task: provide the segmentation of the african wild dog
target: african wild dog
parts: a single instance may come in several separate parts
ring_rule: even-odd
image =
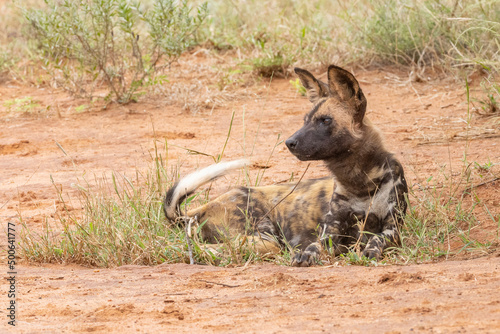
[[[211,166],[186,176],[167,192],[164,203],[165,216],[172,221],[179,219],[193,219],[200,223],[206,222],[201,229],[202,238],[214,244],[221,238],[221,234],[230,235],[246,234],[259,252],[276,252],[286,243],[299,250],[294,256],[292,264],[296,266],[308,266],[314,263],[322,248],[333,246],[336,254],[344,252],[357,241],[364,246],[363,255],[379,260],[386,246],[399,242],[398,228],[402,223],[402,216],[406,210],[405,195],[407,188],[401,164],[384,148],[380,134],[365,117],[367,101],[357,81],[351,73],[332,64],[328,69],[328,83],[324,83],[305,70],[296,67],[295,71],[306,90],[314,108],[305,116],[303,127],[286,141],[287,148],[300,160],[323,160],[334,177],[303,181],[297,184],[285,184],[260,187],[239,187],[198,208],[188,211],[186,217],[181,217],[177,208],[182,198],[203,184],[233,169],[242,167],[245,162],[240,160]]]

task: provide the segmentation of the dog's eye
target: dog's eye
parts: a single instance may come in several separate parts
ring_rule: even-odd
[[[332,118],[328,117],[324,117],[320,118],[320,120],[321,124],[326,125],[330,125],[332,122]]]

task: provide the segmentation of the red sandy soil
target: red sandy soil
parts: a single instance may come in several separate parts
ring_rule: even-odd
[[[126,332],[248,332],[425,333],[500,333],[500,252],[493,250],[490,254],[479,257],[416,265],[367,267],[345,266],[298,268],[268,264],[231,268],[166,264],[153,267],[127,266],[108,269],[86,268],[74,265],[20,263],[17,277],[17,333]],[[19,217],[31,228],[42,232],[45,220],[52,222],[59,204],[52,180],[68,196],[76,194],[72,185],[85,176],[92,180],[114,172],[131,175],[150,166],[155,135],[162,151],[165,137],[169,143],[169,166],[181,165],[181,175],[212,163],[212,157],[189,155],[180,146],[215,155],[223,148],[233,110],[236,116],[224,157],[225,161],[250,156],[254,173],[268,165],[261,185],[273,184],[303,174],[307,164],[296,160],[281,142],[267,163],[276,141],[285,139],[301,127],[303,115],[310,109],[310,102],[296,93],[287,79],[264,80],[242,89],[222,106],[190,112],[175,104],[168,105],[161,96],[145,95],[139,102],[121,106],[112,103],[105,109],[95,106],[78,113],[75,108],[89,102],[76,99],[58,89],[11,82],[0,83],[0,211],[3,230],[12,221],[20,232]],[[354,70],[368,100],[368,116],[385,134],[387,146],[400,157],[413,190],[424,185],[430,176],[443,181],[442,174],[458,176],[463,168],[463,153],[468,142],[467,161],[482,164],[500,162],[499,124],[472,112],[471,130],[466,131],[467,106],[466,91],[462,83],[435,75],[418,82],[408,80],[407,73],[390,68]],[[476,169],[472,168],[478,195],[497,221],[500,210],[499,181],[491,182],[499,172],[495,166],[480,178]],[[183,73],[182,82],[188,82],[194,78],[210,83],[210,75],[196,70],[214,61],[199,54],[186,57],[170,71]],[[478,210],[482,225],[472,232],[482,241],[498,241],[498,225],[485,212]],[[29,96],[40,105],[29,113],[17,112],[6,106],[4,102]],[[13,330],[6,323],[7,283],[2,279],[0,303],[0,331]],[[312,164],[304,178],[323,176],[327,173],[319,161]],[[219,183],[215,193],[227,190],[227,182]],[[5,251],[7,237],[3,234],[0,244]],[[474,94],[482,93],[476,78]]]

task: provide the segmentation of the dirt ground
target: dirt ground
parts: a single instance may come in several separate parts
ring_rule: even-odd
[[[482,257],[415,265],[367,267],[343,266],[296,268],[268,264],[229,268],[165,264],[154,267],[126,266],[108,269],[83,268],[75,265],[33,264],[22,262],[17,269],[17,333],[126,332],[239,332],[436,333],[500,333],[500,251]],[[19,217],[30,227],[42,231],[45,220],[52,222],[59,201],[52,180],[68,197],[75,194],[73,184],[83,177],[98,178],[113,171],[127,175],[149,167],[156,137],[160,150],[164,150],[164,140],[168,139],[168,165],[181,166],[182,175],[213,162],[211,157],[187,154],[183,147],[213,155],[220,153],[225,142],[233,111],[235,116],[224,160],[251,157],[254,173],[266,166],[262,186],[290,179],[291,173],[301,176],[307,165],[293,157],[281,142],[302,126],[303,115],[311,108],[309,101],[296,93],[288,79],[263,80],[249,87],[242,87],[221,106],[210,105],[195,112],[181,109],[180,104],[167,104],[163,96],[150,96],[125,106],[111,104],[105,110],[99,107],[79,108],[89,102],[73,98],[59,89],[14,82],[0,82],[0,211],[3,229],[12,221],[20,232]],[[368,100],[368,116],[384,133],[387,145],[400,159],[405,168],[408,181],[414,189],[424,185],[429,176],[458,175],[464,166],[463,155],[468,142],[467,161],[480,164],[500,162],[499,125],[472,112],[471,128],[467,132],[467,99],[464,84],[431,74],[422,81],[409,80],[408,74],[392,68],[353,69]],[[199,53],[184,58],[171,70],[180,74],[179,80],[186,83],[194,79],[209,83],[211,74],[203,72],[214,60]],[[495,166],[480,179],[474,179],[480,197],[497,220],[500,209],[499,181],[493,182]],[[477,213],[484,221],[474,233],[483,241],[494,239],[499,227],[485,212]],[[13,330],[6,324],[7,284],[3,279],[0,312],[0,331]],[[29,110],[18,110],[7,102],[30,96],[37,105]],[[324,176],[327,172],[320,162],[312,163],[304,178]],[[471,78],[473,93],[480,94],[479,79]],[[230,180],[218,183],[214,193],[226,190]],[[2,233],[0,244],[4,250],[7,237]]]

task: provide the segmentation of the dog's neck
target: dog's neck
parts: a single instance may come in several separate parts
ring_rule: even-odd
[[[333,175],[336,184],[335,187],[340,192],[357,196],[365,196],[371,194],[378,187],[383,175],[388,171],[384,167],[393,155],[387,151],[383,145],[381,136],[378,130],[369,125],[365,125],[363,128],[362,136],[355,146],[340,156],[333,157],[325,161],[327,167]]]

